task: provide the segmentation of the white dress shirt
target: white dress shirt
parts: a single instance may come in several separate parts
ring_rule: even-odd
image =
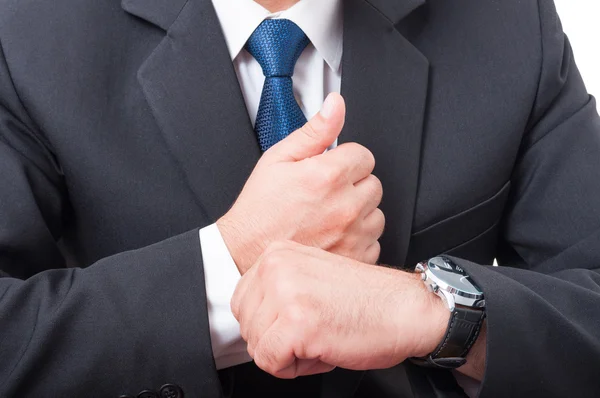
[[[341,0],[302,0],[287,10],[279,13],[271,13],[252,0],[212,0],[220,22],[251,121],[255,122],[265,78],[259,64],[244,48],[246,41],[263,20],[279,18],[291,20],[303,30],[311,42],[300,56],[296,64],[293,77],[293,87],[296,100],[308,120],[317,113],[329,92],[340,92],[341,84],[341,65],[343,37]],[[222,369],[250,361],[246,344],[240,336],[239,325],[230,311],[230,300],[241,277],[217,227],[213,224],[200,230],[200,237],[204,268],[212,348],[217,368]]]

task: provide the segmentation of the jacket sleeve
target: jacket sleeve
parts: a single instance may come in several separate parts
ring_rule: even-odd
[[[67,268],[57,244],[68,204],[61,172],[47,144],[25,112],[14,88],[0,47],[0,397],[118,397],[125,394],[135,396],[144,389],[157,390],[164,384],[177,384],[190,396],[220,397],[221,392],[211,350],[201,252],[197,229],[151,246],[105,258],[86,269]]]
[[[529,128],[524,138],[520,156],[513,172],[511,198],[503,220],[504,226],[498,257],[501,267],[484,267],[464,261],[459,261],[483,290],[486,298],[488,318],[486,374],[480,391],[480,397],[542,396],[547,397],[583,397],[600,396],[600,380],[597,373],[600,368],[600,123],[594,98],[588,95],[574,62],[571,49],[562,29],[552,1],[539,0],[543,62],[541,66],[539,89]]]

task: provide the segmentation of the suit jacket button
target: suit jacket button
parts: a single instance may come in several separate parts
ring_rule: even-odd
[[[184,395],[182,390],[179,386],[172,384],[167,384],[163,386],[162,386],[160,390],[160,398],[184,398]]]
[[[137,398],[159,398],[159,396],[155,391],[149,390],[144,390],[138,394]]]

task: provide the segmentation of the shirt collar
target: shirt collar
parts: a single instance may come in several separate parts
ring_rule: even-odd
[[[291,20],[303,30],[320,55],[333,71],[338,71],[341,63],[343,34],[341,0],[301,0],[289,9],[278,13],[271,13],[253,0],[212,0],[224,34],[232,61],[236,58],[253,32],[263,20],[271,18],[283,18]]]

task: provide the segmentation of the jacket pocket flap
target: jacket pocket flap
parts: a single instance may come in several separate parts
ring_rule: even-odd
[[[434,224],[413,234],[410,243],[408,259],[412,262],[422,261],[434,255],[444,253],[464,243],[469,241],[485,232],[497,223],[501,217],[510,189],[510,180],[495,194],[488,199],[468,209]]]

